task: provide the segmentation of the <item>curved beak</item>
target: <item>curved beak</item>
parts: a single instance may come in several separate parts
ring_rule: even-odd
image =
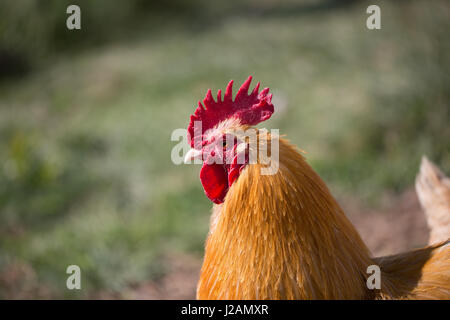
[[[184,161],[185,164],[191,163],[192,160],[198,159],[202,159],[202,150],[198,150],[193,148],[189,150],[185,156]]]

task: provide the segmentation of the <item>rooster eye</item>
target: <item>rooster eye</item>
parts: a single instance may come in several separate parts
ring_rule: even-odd
[[[226,148],[227,144],[227,142],[225,139],[222,143],[223,148]]]

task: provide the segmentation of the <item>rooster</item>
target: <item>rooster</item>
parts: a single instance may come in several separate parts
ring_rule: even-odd
[[[188,137],[192,148],[186,155],[184,162],[188,163],[197,158],[202,164],[200,179],[207,197],[214,203],[197,292],[197,299],[450,299],[450,246],[448,240],[450,230],[442,231],[446,238],[425,248],[406,253],[380,258],[373,258],[360,236],[317,173],[308,165],[300,150],[275,134],[269,134],[253,127],[259,123],[270,118],[274,110],[268,87],[259,93],[259,82],[249,95],[251,75],[239,89],[234,100],[232,92],[233,80],[228,84],[223,99],[220,89],[214,101],[210,89],[191,117],[188,129]],[[380,287],[368,289],[368,267],[374,265],[380,268]],[[276,170],[270,174],[262,174],[263,170],[275,163]],[[244,134],[250,129],[257,134],[252,137]]]

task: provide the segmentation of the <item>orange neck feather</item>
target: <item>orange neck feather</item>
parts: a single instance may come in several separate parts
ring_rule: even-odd
[[[197,291],[197,299],[358,299],[369,297],[366,285],[366,268],[373,263],[369,256],[368,249],[331,194],[325,184],[292,145],[280,138],[279,147],[279,171],[274,175],[260,175],[261,164],[248,165],[230,189],[223,204],[215,206],[205,250],[205,256]]]

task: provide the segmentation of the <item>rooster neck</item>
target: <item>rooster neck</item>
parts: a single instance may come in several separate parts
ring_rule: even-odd
[[[365,279],[367,267],[372,264],[368,251],[356,230],[348,220],[324,183],[295,149],[285,141],[280,138],[279,169],[275,175],[260,175],[261,166],[257,164],[248,166],[230,189],[223,204],[215,207],[211,222],[211,227],[206,246],[204,261],[199,282],[197,296],[201,299],[280,299],[363,298],[368,296]]]

